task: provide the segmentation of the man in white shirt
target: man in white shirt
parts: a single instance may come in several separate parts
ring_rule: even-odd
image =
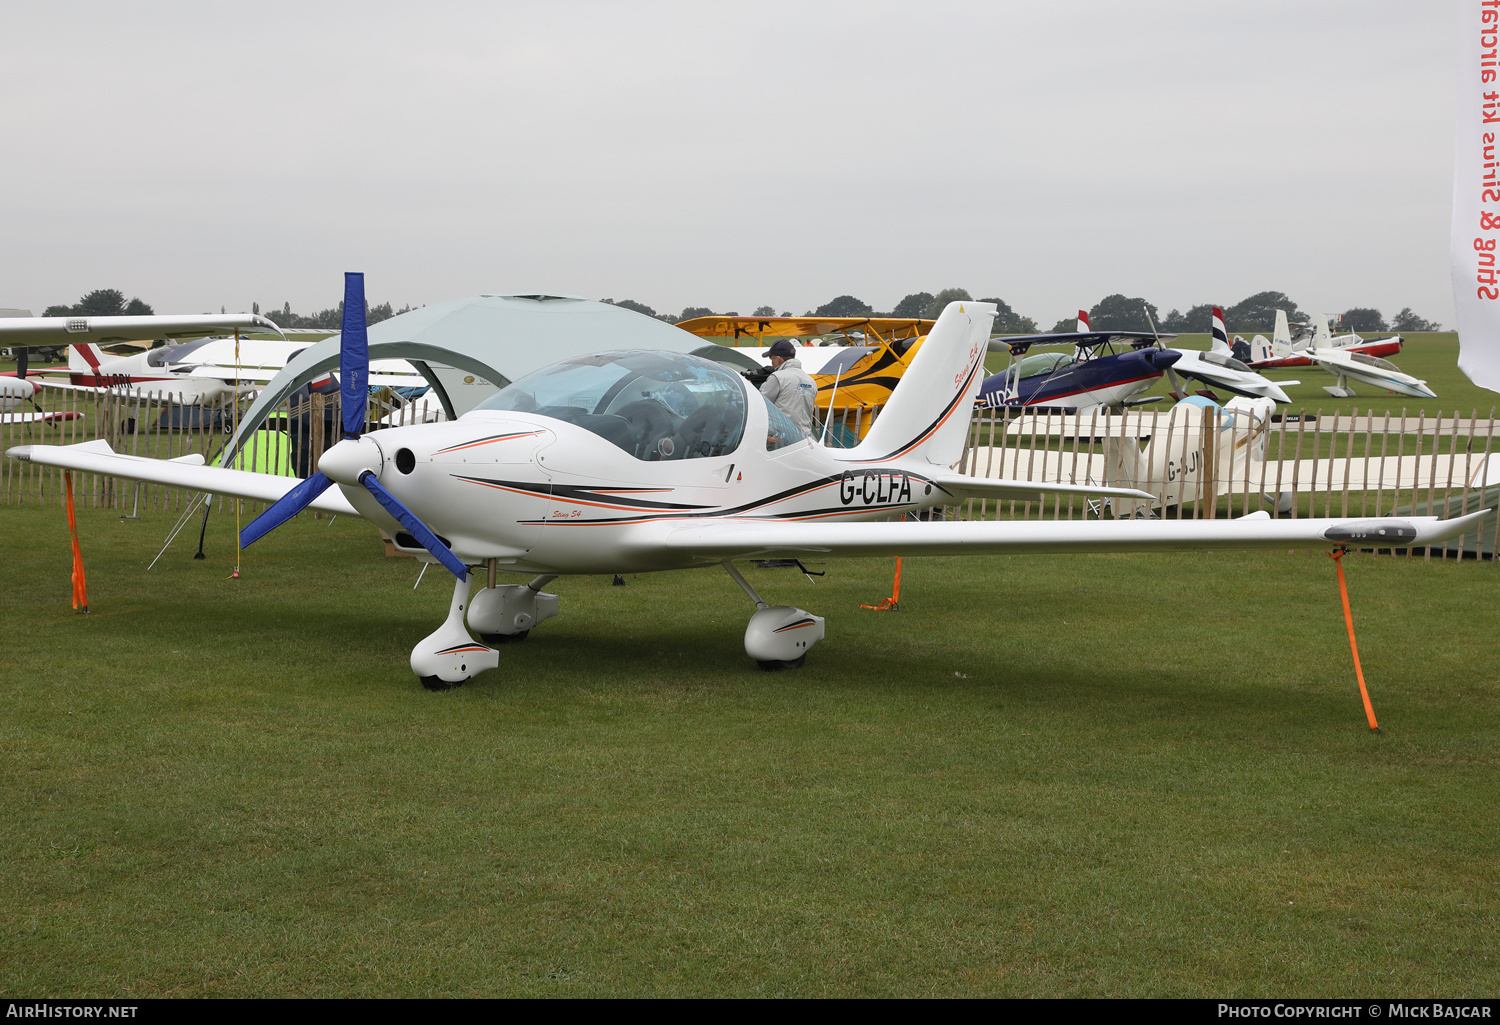
[[[790,341],[781,338],[771,346],[768,355],[774,371],[760,388],[762,395],[780,409],[809,437],[813,436],[816,405],[817,386],[795,357],[795,349]]]

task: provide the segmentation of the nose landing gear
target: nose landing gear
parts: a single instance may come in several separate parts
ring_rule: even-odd
[[[730,562],[724,562],[725,569],[757,606],[757,611],[751,618],[745,634],[745,648],[748,655],[755,660],[762,670],[775,671],[802,667],[808,650],[825,636],[825,620],[799,608],[784,606],[771,606],[765,602]]]
[[[498,667],[498,651],[474,641],[464,626],[464,612],[468,603],[469,581],[467,577],[456,580],[448,616],[439,628],[416,645],[411,654],[410,666],[427,690],[440,691],[454,688],[480,672]]]

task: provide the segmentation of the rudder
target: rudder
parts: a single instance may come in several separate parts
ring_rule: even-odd
[[[944,310],[862,442],[842,457],[850,461],[883,462],[916,455],[935,465],[949,466],[960,458],[974,401],[984,375],[984,357],[997,306],[993,304],[967,300],[951,302]]]

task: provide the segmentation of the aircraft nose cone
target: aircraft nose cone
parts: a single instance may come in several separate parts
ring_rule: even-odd
[[[1168,349],[1147,353],[1147,359],[1159,370],[1164,370],[1176,363],[1181,357],[1181,353],[1174,350]]]
[[[326,451],[319,460],[318,469],[330,479],[338,483],[352,486],[357,485],[364,471],[369,470],[379,474],[383,461],[379,447],[369,438],[345,439]]]

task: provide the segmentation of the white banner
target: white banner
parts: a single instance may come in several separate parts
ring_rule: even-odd
[[[1476,385],[1500,392],[1500,251],[1500,116],[1500,0],[1459,0],[1455,153],[1450,259],[1460,343],[1459,367]]]

